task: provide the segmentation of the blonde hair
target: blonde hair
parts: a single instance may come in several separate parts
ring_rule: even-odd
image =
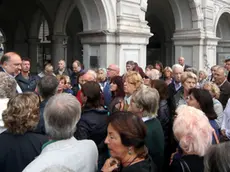
[[[16,95],[16,96],[10,99],[7,105],[7,110],[3,111],[2,118],[4,122],[5,126],[11,133],[16,134],[23,134],[28,131],[32,131],[37,125],[39,120],[39,97],[35,94],[31,92],[27,92],[25,93]]]
[[[143,83],[143,80],[141,76],[138,72],[134,71],[129,71],[125,74],[124,78],[127,82],[133,84],[135,87],[137,91],[142,85]]]
[[[183,84],[186,80],[190,78],[190,79],[194,79],[197,84],[198,79],[196,75],[192,72],[183,72],[181,76],[181,83]]]
[[[219,88],[215,83],[211,82],[205,82],[203,86],[203,88],[206,86],[208,86],[210,89],[207,90],[212,94],[210,95],[214,96],[214,98],[218,99],[220,95],[220,89]]]
[[[200,156],[204,156],[210,146],[211,146],[212,142],[212,135],[214,131],[214,130],[211,126],[208,119],[204,113],[196,108],[185,105],[181,105],[176,109],[177,116],[173,124],[173,131],[176,138],[179,142],[179,144],[183,151],[188,154],[195,154]]]

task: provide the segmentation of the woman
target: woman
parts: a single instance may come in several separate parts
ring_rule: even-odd
[[[217,115],[217,119],[215,120],[220,128],[221,128],[221,126],[223,119],[223,107],[219,100],[218,101],[220,94],[220,90],[218,86],[214,83],[210,82],[206,82],[205,84],[204,82],[203,89],[208,90],[212,97],[213,101],[214,109]]]
[[[173,99],[174,99],[172,103],[172,108],[174,113],[176,109],[179,105],[183,105],[187,104],[186,100],[189,94],[189,90],[196,87],[197,83],[197,77],[194,73],[190,72],[183,72],[181,76],[181,83],[183,87],[183,89],[181,89],[175,94]]]
[[[159,94],[157,90],[153,88],[147,87],[143,87],[137,91],[132,97],[130,106],[129,106],[128,110],[137,115],[144,121],[147,128],[147,134],[145,139],[145,143],[149,151],[149,155],[150,155],[153,161],[157,166],[157,168],[160,172],[162,168],[164,160],[164,146],[165,148],[164,139],[164,134],[160,121],[156,118],[157,116],[157,112],[159,105]]]
[[[129,112],[116,112],[110,116],[108,121],[107,136],[105,142],[108,146],[110,152],[111,158],[107,159],[101,171],[106,172],[111,172],[115,170],[123,172],[155,172],[156,170],[155,165],[152,161],[148,154],[147,147],[146,149],[145,144],[146,130],[145,125],[141,119],[137,116]]]
[[[211,145],[212,140],[212,136],[213,130],[209,123],[208,119],[203,113],[203,112],[193,107],[190,107],[186,105],[182,105],[176,110],[177,116],[174,121],[173,125],[173,129],[174,135],[177,140],[178,141],[182,151],[182,157],[179,159],[173,159],[173,160],[170,166],[170,172],[183,172],[184,167],[184,171],[197,172],[203,172],[204,168],[203,161],[203,157]]]
[[[125,95],[124,90],[124,85],[123,78],[120,76],[116,76],[112,78],[111,77],[110,84],[110,90],[112,94],[112,101],[109,106],[108,108],[110,113],[112,113],[121,109],[122,109],[122,103],[124,99]]]
[[[3,112],[2,117],[3,117],[4,125],[7,130],[3,132],[0,136],[0,170],[2,172],[20,172],[32,161],[40,154],[41,150],[43,144],[48,141],[48,138],[44,135],[33,133],[33,131],[37,125],[39,120],[39,99],[37,95],[33,93],[27,93],[19,94],[14,97],[10,99],[7,105],[7,109]]]
[[[67,83],[66,77],[63,75],[58,75],[56,76],[57,78],[59,83],[57,93],[63,93],[66,85]]]
[[[163,75],[165,83],[168,85],[172,82],[172,73],[173,73],[171,68],[168,66],[167,65],[163,71]]]
[[[80,120],[77,125],[77,129],[75,135],[76,138],[80,140],[86,139],[90,139],[94,141],[96,144],[98,148],[99,154],[99,168],[103,165],[108,155],[106,146],[104,144],[104,139],[106,138],[107,120],[106,122],[108,115],[108,111],[104,109],[103,105],[101,105],[101,91],[100,87],[98,83],[94,81],[89,81],[82,85],[81,92],[81,99],[83,104],[82,113]]]
[[[217,114],[215,113],[213,103],[212,98],[210,94],[207,90],[197,89],[198,88],[194,88],[189,91],[189,95],[187,99],[187,103],[188,105],[196,108],[204,112],[204,114],[208,117],[210,124],[213,128],[214,129],[216,134],[219,140],[220,133],[219,132],[219,127],[216,121],[214,120],[217,118]],[[215,140],[214,140],[215,138],[213,139],[213,143],[217,143],[219,141]]]
[[[199,88],[203,88],[203,86],[205,83],[206,81],[207,83],[207,78],[208,76],[206,72],[207,71],[201,70],[199,72],[199,80],[198,78],[199,82]]]
[[[139,73],[134,71],[129,71],[131,72],[127,72],[124,77],[124,90],[125,94],[124,101],[124,110],[127,110],[130,104],[130,101],[133,93],[134,93],[138,90],[140,89],[143,84],[143,80]]]

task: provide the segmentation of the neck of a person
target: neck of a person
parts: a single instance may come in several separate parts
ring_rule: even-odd
[[[124,157],[121,161],[122,166],[125,167],[129,166],[133,164],[142,160],[143,160],[143,158],[139,158],[138,159],[137,154],[133,153],[135,154],[130,155],[128,154],[125,156]]]
[[[186,89],[184,89],[184,98],[186,99],[188,97],[189,93],[190,92]]]
[[[28,78],[29,76],[29,71],[21,71],[21,73],[24,78]]]

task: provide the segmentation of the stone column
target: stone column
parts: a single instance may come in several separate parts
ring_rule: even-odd
[[[65,35],[60,34],[60,35],[57,34],[52,36],[52,64],[55,69],[57,69],[58,61],[62,59],[64,59],[67,63],[67,45],[66,47],[67,43],[68,37]]]
[[[28,56],[31,60],[31,72],[33,73],[37,73],[38,71],[37,72],[38,60],[38,46],[40,42],[41,41],[37,38],[29,38],[28,41],[29,51]]]

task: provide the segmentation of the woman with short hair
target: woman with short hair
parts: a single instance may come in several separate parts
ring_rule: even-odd
[[[177,116],[174,121],[173,126],[173,132],[175,137],[179,143],[181,150],[182,157],[179,159],[174,159],[170,166],[170,172],[180,172],[184,170],[192,172],[202,172],[204,169],[203,161],[203,157],[206,153],[212,143],[212,139],[213,129],[209,123],[208,119],[203,112],[193,107],[185,105],[180,105],[176,111]]]
[[[111,158],[107,159],[101,171],[106,172],[111,172],[115,170],[123,172],[157,172],[155,165],[152,161],[148,154],[148,151],[145,145],[146,130],[144,122],[137,116],[130,112],[116,112],[110,116],[108,120],[107,136],[105,142],[108,146],[110,152]]]
[[[10,99],[7,105],[7,109],[2,114],[4,125],[7,130],[3,132],[0,136],[0,172],[6,172],[10,171],[15,172],[20,172],[32,161],[40,154],[42,145],[49,140],[46,136],[39,134],[33,132],[37,125],[39,120],[39,99],[37,95],[33,93],[27,92],[28,93],[19,94],[14,97]]]

